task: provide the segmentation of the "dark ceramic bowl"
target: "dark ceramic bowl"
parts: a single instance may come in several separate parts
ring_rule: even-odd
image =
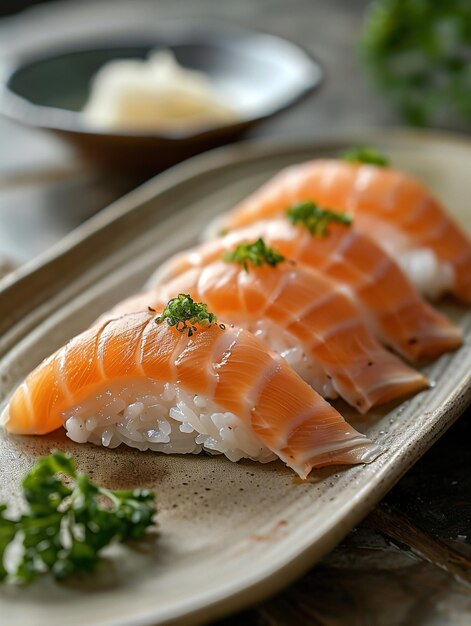
[[[155,171],[200,152],[237,139],[248,129],[286,109],[321,83],[323,73],[320,65],[298,46],[276,36],[256,33],[220,24],[208,26],[182,27],[181,32],[174,31],[166,38],[162,33],[151,38],[147,35],[144,41],[116,39],[87,40],[87,46],[46,50],[9,60],[1,79],[0,113],[28,125],[57,132],[72,142],[89,157],[110,165]],[[119,132],[89,128],[80,112],[88,97],[92,78],[100,67],[110,60],[128,58],[145,58],[150,50],[166,48],[172,50],[180,64],[205,72],[224,93],[240,116],[236,123],[196,132]]]

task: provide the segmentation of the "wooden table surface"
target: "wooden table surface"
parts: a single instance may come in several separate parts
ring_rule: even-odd
[[[470,449],[471,429],[467,413],[392,490],[382,503],[332,553],[289,589],[250,611],[219,622],[218,626],[246,625],[273,626],[303,625],[344,626],[468,626],[471,622],[471,500]],[[61,24],[80,32],[86,23],[98,24],[105,14],[108,28],[136,27],[151,20],[193,16],[213,18],[222,17],[250,27],[277,33],[300,43],[324,64],[328,79],[320,92],[253,133],[250,137],[321,138],[348,129],[401,123],[380,96],[370,87],[353,51],[366,3],[362,0],[239,0],[227,3],[221,0],[162,0],[143,2],[55,2],[51,20],[40,10],[0,21],[0,57],[37,39],[65,36]],[[44,250],[77,225],[139,182],[138,177],[106,172],[82,162],[67,145],[46,134],[18,127],[0,118],[0,267],[21,264]]]

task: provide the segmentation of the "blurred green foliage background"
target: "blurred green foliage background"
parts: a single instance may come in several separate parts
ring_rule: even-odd
[[[456,116],[463,121],[471,121],[471,0],[375,0],[369,5],[360,42],[360,54],[373,78],[408,123],[415,125],[440,124],[440,118]]]

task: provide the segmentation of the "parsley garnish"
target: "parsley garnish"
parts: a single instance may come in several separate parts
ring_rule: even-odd
[[[73,458],[69,455],[56,451],[46,457],[40,458],[22,481],[23,492],[27,507],[27,511],[15,519],[8,517],[6,505],[0,505],[0,579],[23,584],[31,583],[38,575],[49,572],[57,579],[64,579],[72,575],[93,571],[97,567],[101,550],[114,541],[142,538],[148,527],[152,525],[155,512],[155,493],[140,489],[117,491],[111,491],[92,482],[85,474],[77,472]],[[6,562],[5,552],[13,540],[21,552],[12,569]],[[73,484],[66,484],[58,476],[59,472],[74,480]]]
[[[262,238],[250,243],[244,243],[237,246],[233,251],[225,253],[223,257],[225,261],[237,263],[243,266],[245,271],[249,272],[249,263],[255,266],[261,266],[267,264],[273,267],[285,260],[285,257],[280,254],[273,248],[267,246]]]
[[[342,154],[342,159],[348,162],[370,164],[382,167],[387,167],[390,163],[388,157],[371,147],[366,146],[349,149]]]
[[[328,235],[328,225],[332,222],[340,223],[346,226],[350,226],[352,222],[352,218],[345,213],[337,212],[327,209],[323,209],[319,207],[312,201],[306,201],[295,205],[287,210],[287,218],[294,224],[300,224],[307,228],[311,234],[317,237],[323,237]]]
[[[169,301],[161,314],[156,318],[156,322],[160,323],[166,320],[169,326],[173,326],[180,332],[187,332],[190,338],[197,329],[196,323],[201,327],[206,328],[217,322],[216,315],[208,311],[208,306],[200,302],[196,302],[187,294],[180,294]],[[224,324],[219,324],[220,328],[224,329]]]
[[[361,55],[373,78],[410,125],[443,125],[445,115],[448,123],[453,122],[460,116],[463,122],[469,122],[471,117],[470,62],[469,52],[471,43],[471,5],[469,1],[457,0],[376,0],[369,5],[360,44]]]

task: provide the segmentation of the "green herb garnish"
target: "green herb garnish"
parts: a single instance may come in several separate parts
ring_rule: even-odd
[[[346,226],[350,226],[352,222],[352,218],[345,213],[337,212],[327,209],[323,209],[319,207],[312,201],[306,201],[295,205],[287,210],[287,218],[294,224],[300,224],[307,228],[311,234],[317,237],[323,237],[329,234],[328,227],[330,222],[340,223]]]
[[[0,579],[23,584],[31,583],[38,575],[49,572],[57,579],[64,579],[72,575],[93,571],[98,565],[101,550],[114,541],[142,538],[148,527],[152,525],[155,512],[155,494],[146,490],[111,491],[92,482],[85,474],[77,472],[74,461],[70,455],[57,451],[40,459],[22,481],[23,492],[27,507],[27,511],[15,519],[8,517],[6,505],[0,505]],[[14,541],[19,553],[12,570],[5,560],[6,549]],[[67,484],[58,477],[59,472],[73,480],[73,484]]]
[[[394,105],[409,124],[420,125],[432,124],[444,126],[445,118],[455,124],[460,116],[463,122],[471,121],[471,81],[469,52],[471,44],[471,5],[469,1],[457,0],[376,0],[369,5],[360,44],[361,56],[373,79],[384,92],[390,103]]]
[[[371,147],[366,146],[362,147],[354,148],[348,150],[342,154],[341,158],[346,161],[354,163],[360,163],[376,165],[382,167],[387,167],[390,163],[388,157]]]
[[[156,322],[160,323],[166,320],[169,326],[173,326],[180,332],[187,332],[190,338],[197,330],[196,323],[201,327],[206,328],[217,322],[216,315],[208,311],[208,306],[200,302],[196,302],[187,294],[180,294],[169,301],[161,314],[156,318]],[[224,324],[219,324],[220,328],[224,329]]]
[[[223,257],[225,261],[237,263],[244,267],[245,271],[249,272],[249,263],[255,266],[261,266],[265,264],[274,267],[285,260],[285,257],[280,254],[273,248],[267,246],[262,238],[250,243],[244,243],[237,246],[234,251],[225,253]]]

